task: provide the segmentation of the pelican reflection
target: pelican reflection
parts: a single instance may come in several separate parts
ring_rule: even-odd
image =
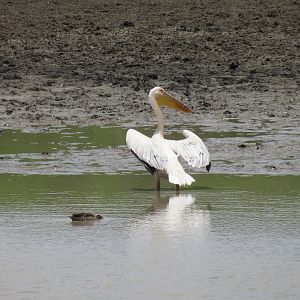
[[[206,205],[200,208],[198,204],[195,203],[196,199],[192,194],[184,194],[168,196],[162,196],[159,192],[155,195],[154,204],[151,209],[151,213],[146,215],[146,216],[138,226],[150,227],[160,231],[162,230],[167,232],[169,231],[186,232],[186,233],[195,231],[199,234],[202,229],[209,227],[210,217],[210,213],[209,209]]]
[[[165,209],[162,213],[161,218],[162,224],[166,230],[179,231],[185,230],[189,232],[200,229],[207,226],[209,223],[209,211],[204,210],[198,208],[195,204],[195,197],[190,194],[182,194],[178,195],[169,197],[169,199]],[[161,202],[160,195],[158,196],[157,202]]]

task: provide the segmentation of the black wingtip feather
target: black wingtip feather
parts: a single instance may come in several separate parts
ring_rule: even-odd
[[[209,163],[206,167],[207,172],[209,172],[211,168],[211,162],[209,162]]]
[[[153,176],[154,174],[156,171],[157,170],[146,162],[139,158],[137,154],[131,149],[131,151],[138,160],[143,164],[147,171],[151,173]]]

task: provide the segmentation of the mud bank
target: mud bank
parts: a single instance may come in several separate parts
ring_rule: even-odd
[[[278,1],[182,1],[158,0],[154,1],[80,0],[63,1],[3,0],[0,4],[0,38],[1,42],[0,67],[0,127],[23,128],[50,125],[77,124],[82,125],[134,122],[147,123],[153,115],[147,101],[147,93],[154,85],[162,85],[193,109],[193,115],[167,113],[175,121],[224,120],[235,118],[248,122],[254,119],[266,119],[279,124],[295,122],[299,116],[299,46],[299,2],[292,0]]]

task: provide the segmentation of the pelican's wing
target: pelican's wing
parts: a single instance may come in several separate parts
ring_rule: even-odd
[[[210,158],[209,153],[206,147],[201,139],[195,134],[188,130],[183,130],[183,134],[186,138],[182,140],[177,141],[173,140],[167,140],[174,152],[183,158],[190,166],[198,168],[210,165]]]
[[[128,146],[134,154],[145,166],[147,170],[154,174],[157,169],[165,171],[167,173],[169,181],[174,184],[185,185],[190,185],[194,180],[190,175],[185,172],[182,166],[178,160],[176,155],[171,147],[168,142],[159,135],[154,135],[151,139],[142,134],[135,130],[131,129],[127,132],[126,138],[126,142]]]
[[[133,129],[128,129],[126,137],[126,142],[128,146],[137,158],[144,164],[148,171],[154,173],[151,167],[156,169],[165,170],[167,167],[168,158],[164,152],[159,151],[160,149],[153,144],[151,139],[148,137]]]

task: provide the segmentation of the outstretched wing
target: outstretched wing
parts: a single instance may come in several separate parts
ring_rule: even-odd
[[[128,146],[134,154],[145,166],[152,174],[153,172],[149,169],[148,169],[147,165],[156,169],[165,170],[167,166],[168,157],[155,146],[150,138],[133,129],[128,129],[126,137],[126,142]]]
[[[192,132],[188,130],[183,130],[183,134],[186,138],[182,140],[177,141],[173,140],[166,140],[169,144],[175,153],[182,157],[190,166],[194,167],[199,168],[210,165],[210,156],[208,151],[205,145],[201,139],[197,135]]]
[[[162,170],[166,172],[168,176],[169,182],[176,184],[183,185],[190,185],[194,180],[191,176],[186,173],[177,158],[177,156],[167,141],[162,137],[158,134],[156,134],[151,138],[144,135],[133,129],[129,129],[127,133],[126,138],[126,142],[128,146],[134,154],[145,166],[147,170],[153,174],[156,169]]]

